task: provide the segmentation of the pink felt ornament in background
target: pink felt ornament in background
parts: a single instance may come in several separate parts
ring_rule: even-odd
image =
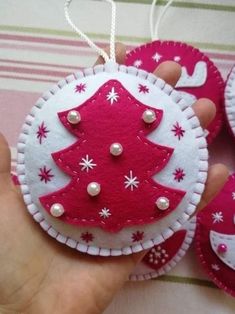
[[[229,178],[223,189],[208,206],[201,211],[197,216],[196,241],[196,251],[200,263],[208,275],[217,286],[225,291],[235,297],[235,173],[229,177]]]
[[[116,63],[115,48],[115,3],[111,0],[105,0],[112,4],[112,26],[110,44],[110,56],[96,45],[72,23],[68,13],[68,7],[71,0],[65,2],[65,16],[72,28],[105,60],[105,64],[86,69],[71,75],[56,84],[38,100],[27,117],[19,138],[17,172],[24,200],[31,215],[50,236],[76,250],[90,254],[103,256],[129,254],[153,247],[170,237],[186,223],[194,212],[203,192],[207,177],[208,159],[207,145],[198,120],[191,108],[178,92],[159,78],[148,72]]]
[[[135,281],[152,279],[163,275],[167,273],[179,263],[186,253],[190,246],[193,240],[195,232],[196,222],[196,218],[195,216],[181,228],[181,230],[177,231],[169,238],[165,241],[157,245],[150,249],[143,259],[136,267],[130,276],[130,280]]]
[[[193,104],[198,99],[206,97],[215,103],[217,111],[215,117],[206,130],[208,144],[209,142],[210,144],[220,131],[223,121],[224,82],[219,71],[211,60],[202,52],[198,49],[185,43],[168,40],[158,40],[158,34],[159,26],[162,18],[173,1],[174,0],[169,1],[161,13],[154,31],[153,22],[154,9],[157,1],[154,0],[151,7],[150,16],[150,26],[152,42],[148,43],[136,48],[128,53],[126,57],[126,65],[131,66],[131,65],[150,72],[154,71],[158,65],[165,61],[174,61],[179,63],[182,68],[182,74],[175,88],[180,92],[182,96],[189,104]]]

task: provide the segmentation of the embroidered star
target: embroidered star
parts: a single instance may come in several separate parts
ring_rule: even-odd
[[[118,93],[116,93],[114,88],[113,86],[111,90],[107,95],[107,97],[106,95],[108,102],[109,100],[112,105],[115,101],[116,103],[119,97]]]
[[[162,57],[162,55],[160,55],[160,54],[156,52],[152,57],[153,60],[157,62],[159,62]]]
[[[108,219],[110,215],[111,216],[110,210],[108,208],[104,207],[99,213],[100,217],[106,219],[107,217]]]
[[[137,242],[143,240],[144,236],[144,232],[137,231],[137,232],[132,234],[132,242]]]
[[[89,172],[89,170],[93,169],[96,165],[97,166],[94,162],[93,164],[93,159],[89,158],[89,157],[87,154],[85,158],[82,158],[82,161],[78,164],[81,166],[81,170],[83,171],[86,170],[84,171]]]
[[[81,234],[81,239],[87,243],[90,242],[94,240],[94,238],[93,234],[92,234],[88,232],[84,233]]]
[[[212,213],[213,224],[214,223],[218,223],[223,222],[223,215],[221,211],[219,212]]]
[[[148,256],[148,261],[151,263],[158,264],[160,261],[163,265],[166,261],[166,260],[169,256],[166,250],[159,245],[159,246],[156,247],[156,246],[152,248],[147,256]]]
[[[45,125],[43,121],[39,127],[38,125],[37,138],[38,140],[39,138],[39,143],[42,144],[42,142],[43,138],[47,138],[47,133],[49,133],[50,132]]]
[[[232,199],[235,200],[235,192],[232,192]]]
[[[142,60],[139,59],[137,60],[133,63],[134,66],[138,68],[143,64]]]
[[[175,172],[173,173],[174,177],[174,180],[179,182],[183,180],[185,175],[184,170],[181,168],[175,169]]]
[[[179,56],[175,56],[174,59],[174,61],[179,62],[181,59],[181,57]]]
[[[126,180],[125,179],[124,185],[125,183],[125,187],[126,189],[130,187],[131,191],[135,190],[134,189],[134,188],[138,188],[139,182],[139,180],[138,182],[136,175],[134,178],[133,176],[133,172],[134,171],[130,170],[129,176],[124,176]]]
[[[183,137],[185,132],[185,130],[180,126],[178,122],[177,122],[173,125],[173,129],[171,131],[175,133],[174,135],[178,137],[178,140],[181,140],[181,137]]]
[[[55,176],[51,173],[52,170],[51,169],[47,169],[46,166],[43,167],[38,170],[40,171],[38,175],[40,177],[40,181],[44,181],[46,183],[52,180],[50,179]]]
[[[143,94],[149,93],[149,88],[145,85],[139,84],[138,89],[139,89],[139,93],[145,93]]]
[[[77,85],[76,84],[75,91],[76,92],[80,93],[85,92],[86,88],[86,84],[85,83],[81,83]]]
[[[218,271],[220,270],[220,267],[216,264],[212,264],[211,267],[213,270]]]

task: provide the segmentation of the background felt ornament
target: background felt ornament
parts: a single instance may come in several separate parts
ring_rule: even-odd
[[[229,178],[223,189],[217,197],[203,210],[197,215],[196,242],[196,251],[200,262],[206,272],[216,285],[233,296],[235,296],[235,173],[229,177]]]
[[[130,276],[130,280],[135,281],[142,280],[146,280],[157,277],[163,275],[167,273],[179,263],[186,253],[191,244],[193,240],[195,231],[196,223],[196,217],[194,216],[191,220],[184,225],[181,229],[177,231],[169,238],[165,241],[157,245],[150,249],[143,259],[136,267]]]
[[[181,42],[171,41],[163,41],[157,40],[136,48],[128,53],[126,59],[126,65],[132,65],[152,73],[160,63],[170,60],[178,62],[182,68],[182,73],[176,87],[188,104],[193,104],[198,98],[208,98],[215,103],[217,112],[215,117],[208,127],[207,130],[208,133],[207,138],[209,144],[216,136],[219,132],[223,121],[224,82],[219,71],[210,59],[206,55],[196,48]]]
[[[226,83],[225,94],[225,110],[228,123],[233,136],[235,136],[235,66],[234,66],[231,71],[229,75]]]

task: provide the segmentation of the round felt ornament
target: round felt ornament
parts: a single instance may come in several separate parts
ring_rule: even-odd
[[[235,297],[235,173],[229,177],[229,178],[223,189],[217,197],[203,210],[197,215],[196,242],[196,251],[201,264],[208,275],[218,287]]]
[[[120,66],[111,62],[72,75],[61,81],[40,98],[26,119],[18,144],[18,175],[25,201],[29,211],[45,231],[57,240],[77,249],[92,254],[111,255],[128,254],[149,248],[172,235],[193,213],[204,189],[204,185],[207,175],[207,150],[203,132],[193,111],[179,94],[163,81],[151,74],[132,67]]]
[[[110,55],[98,47],[71,22],[67,9],[71,0],[67,0],[65,6],[65,15],[68,22],[105,60],[105,64],[96,66],[69,76],[54,86],[39,99],[26,119],[19,139],[17,172],[25,202],[30,213],[46,232],[60,242],[80,251],[103,256],[129,254],[150,248],[168,238],[184,224],[194,212],[203,192],[207,176],[208,154],[204,134],[193,111],[180,94],[162,80],[152,74],[136,68],[115,63],[114,18],[112,20]],[[115,2],[106,0],[112,4],[112,16],[115,16]]]
[[[234,66],[231,71],[229,75],[226,83],[225,92],[225,109],[227,120],[233,136],[235,136],[235,66]]]
[[[181,42],[171,41],[163,41],[158,40],[145,44],[129,52],[126,58],[126,65],[132,65],[152,73],[160,63],[171,60],[178,62],[182,68],[182,75],[177,83],[176,88],[188,104],[192,105],[198,98],[208,98],[214,102],[217,110],[215,117],[206,130],[208,144],[212,141],[220,131],[223,120],[224,82],[219,71],[210,59],[203,53],[199,50],[191,46]]]
[[[196,223],[196,217],[194,216],[191,220],[184,225],[180,230],[175,232],[172,236],[165,241],[157,245],[150,249],[143,259],[136,267],[130,276],[130,280],[135,281],[152,279],[158,277],[167,273],[173,268],[177,265],[184,256],[189,248],[193,240],[195,231]]]

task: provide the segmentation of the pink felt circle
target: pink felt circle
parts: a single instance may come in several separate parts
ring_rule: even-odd
[[[216,106],[217,112],[215,117],[206,130],[210,133],[207,136],[207,142],[210,143],[216,137],[220,130],[223,122],[224,82],[219,71],[212,61],[203,53],[198,49],[184,43],[172,41],[153,41],[155,42],[148,43],[136,48],[128,53],[126,57],[126,65],[132,65],[150,72],[154,71],[158,65],[165,61],[173,61],[177,62],[182,66],[181,85],[179,88],[176,84],[176,90],[189,94],[197,99],[204,98],[208,98],[214,102]],[[207,75],[203,77],[203,71],[207,71]]]
[[[197,215],[197,225],[195,238],[196,246],[196,252],[200,263],[208,275],[217,286],[225,291],[235,297],[235,271],[234,267],[235,263],[235,254],[233,253],[235,245],[235,173],[229,177],[229,178],[223,189],[210,204]],[[229,257],[225,255],[229,253]]]

